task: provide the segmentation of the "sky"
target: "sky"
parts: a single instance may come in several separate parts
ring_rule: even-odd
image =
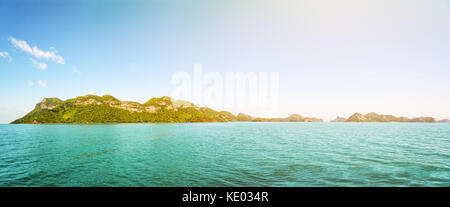
[[[294,113],[331,120],[337,116],[347,117],[356,112],[365,113],[373,112],[411,117],[432,116],[438,119],[450,118],[450,0],[273,0],[198,0],[100,1],[96,0],[74,1],[23,1],[1,0],[0,8],[0,123],[8,123],[26,114],[45,97],[56,97],[66,99],[89,94],[101,95],[110,94],[122,100],[144,102],[153,97],[169,96],[177,86],[171,83],[174,73],[182,71],[192,74],[195,64],[202,64],[203,72],[279,72],[279,103],[278,116],[284,117]],[[218,105],[213,109],[257,115],[256,107],[239,108],[234,106]]]

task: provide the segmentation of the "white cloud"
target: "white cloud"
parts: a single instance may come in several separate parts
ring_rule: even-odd
[[[39,86],[44,87],[48,86],[47,85],[47,83],[48,82],[39,80],[37,81],[39,85]]]
[[[39,68],[43,70],[46,70],[47,66],[47,65],[46,63],[37,61],[33,59],[31,59],[32,62],[34,67]]]
[[[0,57],[5,58],[7,58],[10,62],[12,58],[10,57],[12,56],[9,56],[8,52],[0,52]]]
[[[28,80],[28,84],[29,86],[33,86],[34,84],[32,80]]]
[[[79,73],[79,71],[77,67],[75,65],[73,68],[73,72],[75,73]]]
[[[36,46],[31,47],[26,41],[22,40],[18,40],[13,37],[9,37],[9,40],[15,47],[20,49],[36,57],[37,58],[43,58],[52,60],[57,63],[61,64],[65,64],[65,62],[64,58],[56,54],[56,50],[52,51],[43,51],[41,50]]]
[[[0,52],[0,57],[8,57],[9,56],[7,52]]]

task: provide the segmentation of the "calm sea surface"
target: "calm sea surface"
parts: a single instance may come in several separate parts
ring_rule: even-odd
[[[71,125],[0,125],[0,186],[450,186],[450,124],[386,123],[243,123],[192,123],[170,124],[125,124]]]

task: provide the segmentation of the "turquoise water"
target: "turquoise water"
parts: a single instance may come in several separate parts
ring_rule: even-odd
[[[450,186],[450,124],[388,123],[253,123],[230,123],[135,124],[81,125],[0,125],[0,186]]]

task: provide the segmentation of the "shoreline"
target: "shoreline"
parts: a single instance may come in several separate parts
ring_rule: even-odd
[[[0,122],[0,125],[87,125],[108,124],[176,124],[191,123],[189,124],[196,123],[200,124],[205,123],[203,124],[210,123],[378,123],[400,123],[404,124],[411,123],[417,124],[421,123],[426,124],[447,124],[450,122],[334,122],[330,121],[326,122],[276,122],[268,122],[246,121],[231,121],[229,122],[119,122],[97,123],[5,123],[1,124]]]

